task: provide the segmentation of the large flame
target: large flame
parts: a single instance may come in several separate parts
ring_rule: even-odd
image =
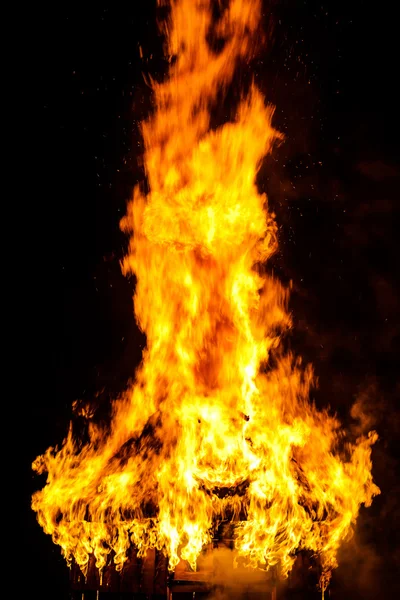
[[[121,227],[131,234],[129,252],[122,269],[137,276],[134,304],[137,321],[147,336],[147,346],[132,389],[114,403],[111,427],[104,429],[88,417],[88,443],[75,440],[71,430],[60,450],[51,448],[34,462],[34,470],[48,473],[47,485],[32,498],[40,525],[60,545],[68,563],[74,558],[84,571],[93,552],[100,570],[111,556],[121,570],[131,543],[142,553],[153,546],[167,553],[171,570],[182,557],[194,567],[202,547],[210,541],[212,523],[219,519],[234,519],[236,549],[254,568],[279,564],[283,575],[290,571],[296,550],[306,549],[319,555],[326,575],[335,565],[338,546],[351,532],[361,504],[369,505],[378,488],[372,483],[370,453],[376,434],[347,442],[337,419],[326,412],[320,412],[308,401],[312,372],[278,349],[280,336],[290,325],[285,288],[265,271],[265,262],[276,249],[276,228],[273,215],[268,212],[266,196],[258,191],[254,180],[261,162],[278,135],[271,126],[272,111],[254,85],[238,105],[235,118],[217,128],[210,126],[211,115],[240,61],[248,60],[260,35],[261,0],[232,0],[216,17],[211,0],[172,0],[165,30],[171,65],[165,83],[154,83],[155,112],[142,126],[148,193],[137,187]]]

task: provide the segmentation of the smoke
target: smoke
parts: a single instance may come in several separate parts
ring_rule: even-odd
[[[239,600],[245,597],[252,598],[267,597],[275,584],[274,575],[274,570],[267,571],[257,570],[250,568],[246,568],[241,558],[232,550],[226,546],[220,545],[211,552],[204,555],[199,563],[199,568],[212,574],[211,579],[213,590],[210,600]]]
[[[370,378],[364,385],[357,396],[355,401],[351,408],[350,414],[354,422],[351,426],[352,433],[357,437],[366,434],[381,424],[385,411],[385,404],[383,396],[379,392],[379,387],[375,378]]]
[[[386,597],[386,590],[390,590],[390,594],[399,587],[398,576],[400,569],[400,549],[397,533],[400,527],[400,509],[398,499],[400,495],[400,484],[399,480],[400,464],[397,443],[400,433],[400,415],[398,411],[399,385],[392,386],[378,377],[370,377],[360,389],[351,411],[351,417],[355,420],[350,429],[355,436],[361,435],[374,428],[381,437],[373,450],[373,478],[381,489],[381,494],[369,509],[361,509],[354,534],[351,540],[341,546],[338,557],[339,566],[333,577],[333,589],[340,588],[341,598],[362,598],[366,600],[373,600]]]

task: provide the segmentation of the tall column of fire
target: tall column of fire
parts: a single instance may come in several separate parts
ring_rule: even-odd
[[[372,482],[370,453],[376,434],[349,441],[335,416],[317,410],[308,398],[313,372],[279,349],[280,336],[290,325],[285,288],[267,272],[265,265],[277,247],[276,226],[265,195],[258,191],[255,181],[262,160],[279,136],[270,123],[274,113],[254,84],[244,94],[231,121],[211,127],[211,115],[234,76],[237,65],[250,60],[260,39],[261,0],[241,0],[219,3],[208,0],[171,0],[169,17],[163,25],[167,54],[171,59],[168,75],[163,83],[154,83],[154,112],[142,125],[147,192],[138,185],[121,226],[130,236],[130,247],[122,269],[137,276],[134,304],[136,318],[148,341],[132,387],[114,402],[111,424],[104,429],[87,412],[88,442],[75,439],[72,428],[59,450],[51,448],[33,464],[36,471],[49,473],[45,487],[33,496],[33,506],[41,526],[60,545],[68,563],[74,559],[84,571],[92,553],[100,570],[111,559],[122,570],[131,543],[142,553],[154,547],[166,553],[172,570],[182,557],[194,567],[202,548],[210,541],[212,524],[217,519],[234,519],[236,551],[254,567],[268,568],[278,564],[283,576],[291,569],[296,551],[304,549],[319,555],[324,569],[323,588],[336,561],[339,544],[350,535],[361,504],[369,505],[378,488]]]

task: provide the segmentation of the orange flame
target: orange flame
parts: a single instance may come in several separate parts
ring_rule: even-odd
[[[313,371],[278,350],[280,334],[291,325],[287,309],[287,290],[265,271],[264,264],[276,249],[276,226],[265,195],[259,193],[254,180],[262,160],[280,135],[270,126],[273,112],[254,85],[238,105],[235,120],[211,129],[210,120],[220,94],[232,80],[237,63],[251,57],[255,39],[260,39],[261,0],[231,0],[218,19],[212,17],[212,0],[172,0],[166,30],[168,56],[175,56],[165,83],[153,83],[156,111],[142,126],[149,193],[137,187],[121,227],[131,234],[129,251],[122,268],[138,277],[134,302],[136,319],[147,336],[147,346],[132,389],[114,403],[110,428],[104,431],[87,413],[89,442],[83,445],[69,433],[60,450],[51,448],[34,462],[34,470],[48,473],[47,485],[32,498],[40,525],[60,546],[69,564],[74,558],[84,571],[93,552],[100,570],[112,552],[117,569],[123,568],[128,547],[133,543],[143,555],[151,546],[166,552],[172,570],[182,557],[194,567],[202,547],[210,541],[212,522],[229,517],[236,521],[236,550],[255,568],[279,564],[283,575],[290,571],[296,550],[306,549],[320,555],[324,571],[321,587],[325,588],[341,542],[350,535],[361,504],[369,505],[379,490],[372,481],[370,456],[375,432],[352,443],[346,440],[337,418],[317,410],[308,400]],[[219,38],[223,50],[213,50],[210,40]]]

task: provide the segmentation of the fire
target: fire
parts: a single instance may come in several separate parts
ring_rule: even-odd
[[[112,556],[118,570],[123,568],[128,547],[135,544],[141,554],[154,547],[165,552],[172,570],[182,558],[194,567],[215,520],[234,520],[236,551],[253,567],[279,566],[283,576],[290,571],[296,551],[304,549],[320,555],[324,573],[321,586],[325,588],[341,542],[350,535],[362,503],[368,506],[379,489],[371,480],[371,446],[377,437],[375,432],[350,443],[335,416],[320,411],[308,400],[313,371],[279,349],[280,336],[292,324],[287,309],[288,291],[265,270],[265,263],[277,249],[276,226],[264,193],[260,194],[254,181],[262,160],[280,136],[271,125],[273,113],[254,84],[238,104],[234,119],[214,128],[210,121],[221,94],[232,81],[237,64],[250,58],[260,38],[261,0],[231,0],[216,18],[212,0],[171,0],[169,18],[165,27],[170,68],[165,82],[153,84],[156,110],[142,126],[148,192],[138,185],[121,226],[130,236],[130,248],[123,264],[124,273],[134,273],[137,279],[134,301],[136,319],[147,336],[147,345],[132,388],[114,402],[111,424],[107,427],[97,424],[88,410],[88,442],[82,443],[70,430],[60,449],[50,448],[33,462],[35,471],[49,473],[45,487],[34,494],[32,506],[43,529],[60,545],[68,564],[74,559],[85,572],[90,554],[95,554],[97,567],[101,570]],[[222,40],[217,51],[209,41]]]

